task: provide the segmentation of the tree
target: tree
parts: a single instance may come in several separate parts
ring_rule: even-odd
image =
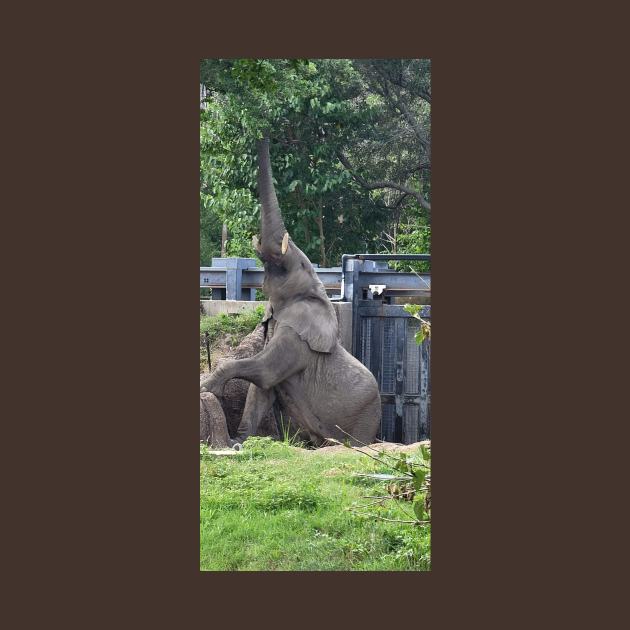
[[[228,255],[254,255],[249,239],[258,229],[258,207],[256,191],[255,140],[267,130],[271,135],[273,168],[279,200],[290,235],[309,257],[322,265],[339,264],[341,254],[368,251],[401,250],[400,226],[404,225],[405,235],[422,233],[424,237],[404,246],[426,247],[430,241],[430,64],[420,60],[398,60],[214,59],[201,62],[201,80],[207,91],[206,106],[201,112],[201,155],[200,172],[202,225],[214,231],[204,239],[218,243],[222,222],[229,229]]]

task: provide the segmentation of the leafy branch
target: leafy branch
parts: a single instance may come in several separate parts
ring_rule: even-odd
[[[426,338],[430,339],[431,335],[431,322],[422,318],[420,314],[422,309],[422,305],[412,304],[406,304],[403,308],[408,313],[420,321],[420,327],[415,334],[415,340],[417,344],[421,344],[424,340]]]
[[[430,524],[431,502],[431,460],[430,441],[423,441],[420,446],[420,461],[407,460],[407,453],[399,453],[395,455],[381,451],[355,438],[336,424],[336,428],[362,446],[361,448],[351,445],[349,441],[342,442],[333,438],[328,438],[327,441],[350,448],[376,461],[392,470],[396,474],[363,474],[362,476],[389,482],[387,486],[387,494],[376,496],[366,495],[361,498],[373,501],[348,509],[353,513],[363,516],[370,516],[379,520],[420,526]],[[392,505],[396,506],[405,515],[405,519],[388,518],[368,510],[377,507],[385,507],[387,501],[393,501]],[[413,506],[413,515],[402,507],[401,501],[410,501]],[[378,453],[378,457],[368,453],[365,449]]]
[[[337,156],[340,162],[360,185],[367,190],[375,190],[385,188],[395,189],[407,195],[413,196],[418,202],[423,209],[431,211],[431,205],[422,194],[421,192],[404,185],[388,180],[369,182],[356,172],[356,170],[350,163],[346,156],[341,151],[337,151]]]

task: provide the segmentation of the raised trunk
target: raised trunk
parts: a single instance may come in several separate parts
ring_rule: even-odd
[[[269,137],[258,142],[258,162],[259,166],[258,179],[258,192],[261,204],[261,251],[263,255],[276,257],[280,255],[282,240],[286,231],[281,214],[272,179],[272,174],[269,151]]]

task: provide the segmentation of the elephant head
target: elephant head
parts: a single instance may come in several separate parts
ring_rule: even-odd
[[[338,330],[336,315],[323,286],[307,257],[291,239],[285,227],[273,183],[269,149],[269,137],[264,137],[258,144],[258,189],[261,207],[260,241],[256,235],[251,241],[264,265],[265,275],[263,291],[269,300],[274,319],[293,328],[312,349],[321,352],[331,352],[337,340]]]

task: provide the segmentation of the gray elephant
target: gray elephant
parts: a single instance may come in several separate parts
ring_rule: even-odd
[[[267,342],[262,352],[250,358],[227,361],[217,368],[200,386],[201,391],[208,391],[221,398],[225,383],[233,377],[251,382],[236,439],[240,442],[256,432],[260,421],[277,399],[284,411],[314,445],[320,445],[329,437],[341,440],[349,438],[334,426],[338,425],[355,439],[350,442],[373,443],[380,424],[381,406],[378,384],[371,372],[339,344],[336,314],[323,286],[306,255],[291,240],[285,228],[273,184],[269,153],[269,138],[264,138],[258,145],[258,190],[261,203],[261,238],[253,237],[253,245],[264,265],[263,290],[269,300],[270,307],[265,316],[267,328]]]

